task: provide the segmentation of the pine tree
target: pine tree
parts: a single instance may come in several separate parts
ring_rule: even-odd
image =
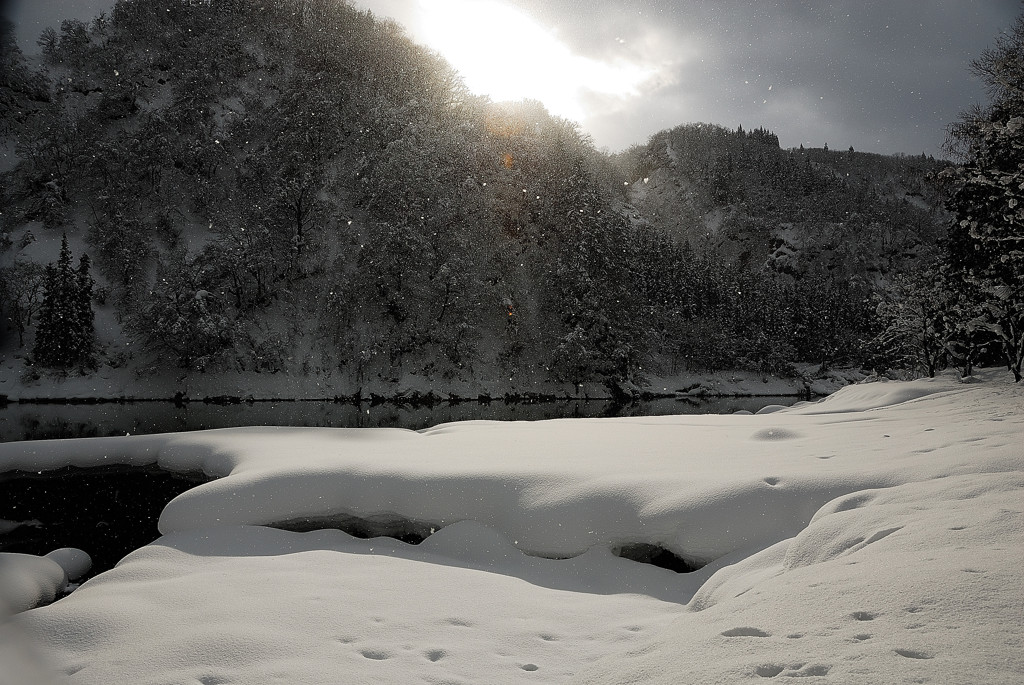
[[[77,273],[72,267],[72,257],[65,234],[62,238],[60,254],[56,263],[47,266],[43,297],[33,352],[37,363],[43,366],[65,368],[75,365],[84,365],[91,362],[95,336],[94,329],[94,314],[91,304],[93,281],[89,273],[89,258],[83,255]]]
[[[56,332],[57,326],[56,322],[57,318],[56,306],[57,298],[54,296],[58,289],[57,268],[52,262],[45,267],[45,272],[42,303],[40,309],[36,331],[36,337],[33,349],[33,355],[40,364],[49,366],[60,355],[59,338]]]
[[[88,364],[92,362],[92,355],[95,345],[95,335],[94,312],[92,308],[92,300],[95,281],[90,274],[91,261],[87,254],[83,254],[80,258],[76,276],[76,288],[74,294],[77,336],[78,337],[79,363]]]

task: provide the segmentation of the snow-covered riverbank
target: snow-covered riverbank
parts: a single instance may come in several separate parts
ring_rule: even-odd
[[[408,372],[400,379],[369,378],[358,384],[343,374],[313,373],[305,375],[240,372],[194,373],[147,372],[133,367],[114,368],[105,365],[89,373],[36,370],[25,366],[21,359],[13,357],[0,363],[0,400],[30,402],[58,400],[89,401],[153,400],[237,398],[244,400],[329,400],[358,396],[366,400],[375,396],[389,400],[436,401],[452,398],[465,400],[538,397],[565,399],[610,399],[614,395],[601,383],[588,383],[575,387],[570,384],[556,384],[539,375],[511,378],[496,369],[483,369],[470,379],[441,378]],[[797,364],[794,376],[785,378],[744,371],[650,375],[642,386],[621,389],[633,393],[660,396],[787,396],[827,395],[850,383],[862,380],[866,374],[856,369],[842,369],[820,372],[816,365]]]
[[[727,683],[797,675],[832,683],[901,682],[1019,683],[1024,677],[1024,570],[1024,390],[993,371],[973,385],[949,377],[905,383],[876,383],[847,387],[821,402],[756,416],[700,416],[565,420],[534,423],[466,422],[421,431],[269,428],[0,445],[0,471],[121,463],[203,472],[220,478],[188,491],[165,507],[160,524],[164,536],[54,604],[17,614],[7,624],[4,658],[39,656],[24,668],[46,668],[74,683],[578,682]],[[60,564],[44,559],[3,557],[3,594],[17,609],[34,602],[64,582]],[[683,575],[615,556],[641,544],[705,567]],[[355,539],[330,527],[428,534],[418,547],[387,538]]]

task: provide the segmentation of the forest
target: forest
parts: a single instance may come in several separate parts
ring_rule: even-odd
[[[632,394],[653,374],[737,369],[782,376],[795,374],[794,362],[933,373],[946,365],[1005,364],[1020,378],[1024,331],[1021,227],[1024,195],[1023,21],[972,66],[991,87],[992,103],[966,114],[951,129],[951,161],[817,148],[782,149],[773,132],[688,122],[618,154],[597,149],[576,123],[551,115],[538,102],[496,103],[470,93],[449,63],[408,39],[402,28],[340,0],[119,0],[111,13],[87,23],[69,20],[39,36],[40,59],[25,57],[5,30],[0,79],[0,145],[7,153],[0,175],[0,298],[4,319],[0,349],[19,356],[31,373],[90,373],[101,366],[200,373],[337,374],[355,389],[371,378],[394,383],[411,372],[443,384],[491,370],[525,383],[600,384],[615,394]],[[53,263],[32,259],[34,243],[63,244]],[[111,314],[96,326],[93,311]]]

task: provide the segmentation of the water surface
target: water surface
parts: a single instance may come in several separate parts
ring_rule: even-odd
[[[793,405],[797,397],[758,397],[754,398],[661,399],[622,405],[607,401],[465,402],[418,406],[383,403],[374,405],[315,401],[284,402],[280,401],[221,405],[193,402],[177,405],[172,402],[136,402],[89,404],[48,404],[12,403],[0,409],[0,441],[8,441],[164,433],[247,426],[334,427],[393,427],[417,430],[448,422],[471,420],[529,421],[560,418],[673,415],[686,414],[727,414],[742,410],[756,411],[769,404]]]

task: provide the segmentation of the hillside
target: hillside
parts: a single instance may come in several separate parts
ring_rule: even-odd
[[[654,136],[647,145],[613,157],[599,152],[574,123],[549,115],[539,103],[496,104],[468,93],[448,63],[410,41],[400,28],[339,0],[193,3],[125,0],[89,25],[71,21],[42,36],[43,68],[36,71],[9,45],[0,86],[3,111],[2,228],[6,374],[31,381],[47,374],[36,346],[45,272],[66,233],[73,256],[91,256],[97,348],[70,372],[88,377],[100,369],[128,370],[142,382],[158,377],[188,378],[211,373],[278,374],[328,383],[335,395],[412,386],[526,391],[594,385],[629,394],[655,377],[735,369],[766,374],[794,374],[792,362],[867,363],[875,292],[935,243],[944,222],[924,175],[941,166],[929,160],[819,151],[781,151],[769,131],[736,134],[713,126],[686,126]]]
[[[764,267],[798,277],[812,275],[863,278],[880,285],[886,274],[903,271],[907,264],[933,249],[948,222],[937,187],[926,179],[950,164],[925,157],[893,156],[823,149],[780,149],[776,135],[764,129],[731,131],[712,124],[689,124],[656,134],[648,143],[624,153],[619,163],[633,170],[629,200],[637,214],[653,226],[688,243],[695,251],[721,255],[751,268]]]

